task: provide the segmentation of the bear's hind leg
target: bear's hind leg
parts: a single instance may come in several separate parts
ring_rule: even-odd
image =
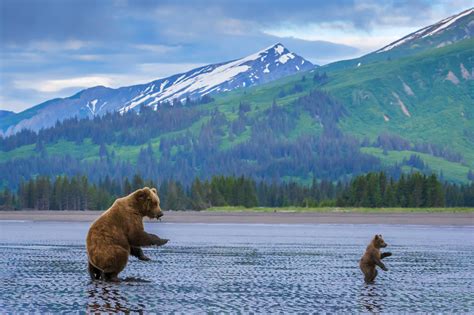
[[[102,275],[102,271],[97,268],[94,266],[89,262],[88,263],[88,268],[89,274],[92,280],[98,280],[100,279]]]
[[[120,282],[120,279],[118,277],[118,273],[112,272],[108,273],[103,273],[102,276],[102,280],[110,282]]]
[[[129,250],[117,245],[113,245],[108,247],[106,251],[102,253],[97,262],[95,260],[96,265],[100,266],[102,271],[102,280],[109,281],[118,281],[117,275],[124,269],[127,263],[129,254]]]

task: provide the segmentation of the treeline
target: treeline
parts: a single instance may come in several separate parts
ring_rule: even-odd
[[[139,175],[119,181],[107,177],[97,183],[90,183],[85,176],[75,176],[71,178],[60,176],[52,180],[48,177],[39,177],[21,183],[17,193],[6,189],[0,194],[0,209],[74,210],[98,210],[108,208],[116,198],[126,195],[139,188],[146,186],[159,188],[162,209],[183,210],[201,210],[211,207],[221,206],[264,207],[312,207],[329,206],[352,207],[435,207],[474,206],[474,184],[466,185],[442,184],[435,175],[428,176],[418,173],[402,175],[397,181],[381,172],[358,176],[348,183],[323,181],[313,181],[311,185],[304,185],[293,182],[282,183],[258,181],[242,176],[215,176],[207,180],[195,179],[190,185],[186,186],[174,180],[166,180],[157,185],[151,180],[145,180]]]
[[[338,199],[337,203],[341,206],[368,207],[442,207],[446,205],[445,200],[445,194],[442,185],[434,174],[429,176],[419,173],[415,173],[408,175],[402,175],[397,182],[392,179],[388,179],[384,172],[379,173],[370,173],[366,175],[355,178]]]

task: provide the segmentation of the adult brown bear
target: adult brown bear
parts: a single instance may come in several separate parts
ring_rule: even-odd
[[[383,239],[382,235],[375,235],[370,244],[367,246],[366,251],[360,260],[360,268],[364,275],[364,279],[366,283],[372,283],[375,279],[378,273],[375,266],[379,266],[383,271],[388,271],[388,268],[383,264],[381,260],[392,255],[390,252],[381,253],[380,248],[385,248],[387,245]]]
[[[160,207],[160,200],[155,188],[145,188],[139,189],[127,196],[117,199],[110,208],[106,211],[97,219],[92,224],[87,235],[86,243],[88,258],[88,265],[89,273],[92,279],[102,279],[108,281],[119,281],[117,276],[125,267],[128,261],[129,254],[137,257],[141,260],[150,260],[143,253],[140,246],[150,246],[155,245],[160,246],[165,244],[169,241],[152,234],[144,232],[143,217],[156,218],[160,218],[163,214]]]

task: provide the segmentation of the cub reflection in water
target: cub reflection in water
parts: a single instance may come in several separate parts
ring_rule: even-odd
[[[364,284],[364,285],[360,294],[360,303],[363,308],[363,312],[375,313],[376,314],[383,312],[383,306],[385,302],[384,297],[385,291],[379,292],[379,290],[384,289],[380,287],[382,286]]]

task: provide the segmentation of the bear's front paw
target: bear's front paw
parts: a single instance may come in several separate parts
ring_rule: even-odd
[[[143,255],[137,258],[142,261],[149,261],[152,259],[148,257],[149,256]]]
[[[167,239],[159,239],[156,245],[159,246],[166,245],[164,244],[168,243],[169,240]]]

